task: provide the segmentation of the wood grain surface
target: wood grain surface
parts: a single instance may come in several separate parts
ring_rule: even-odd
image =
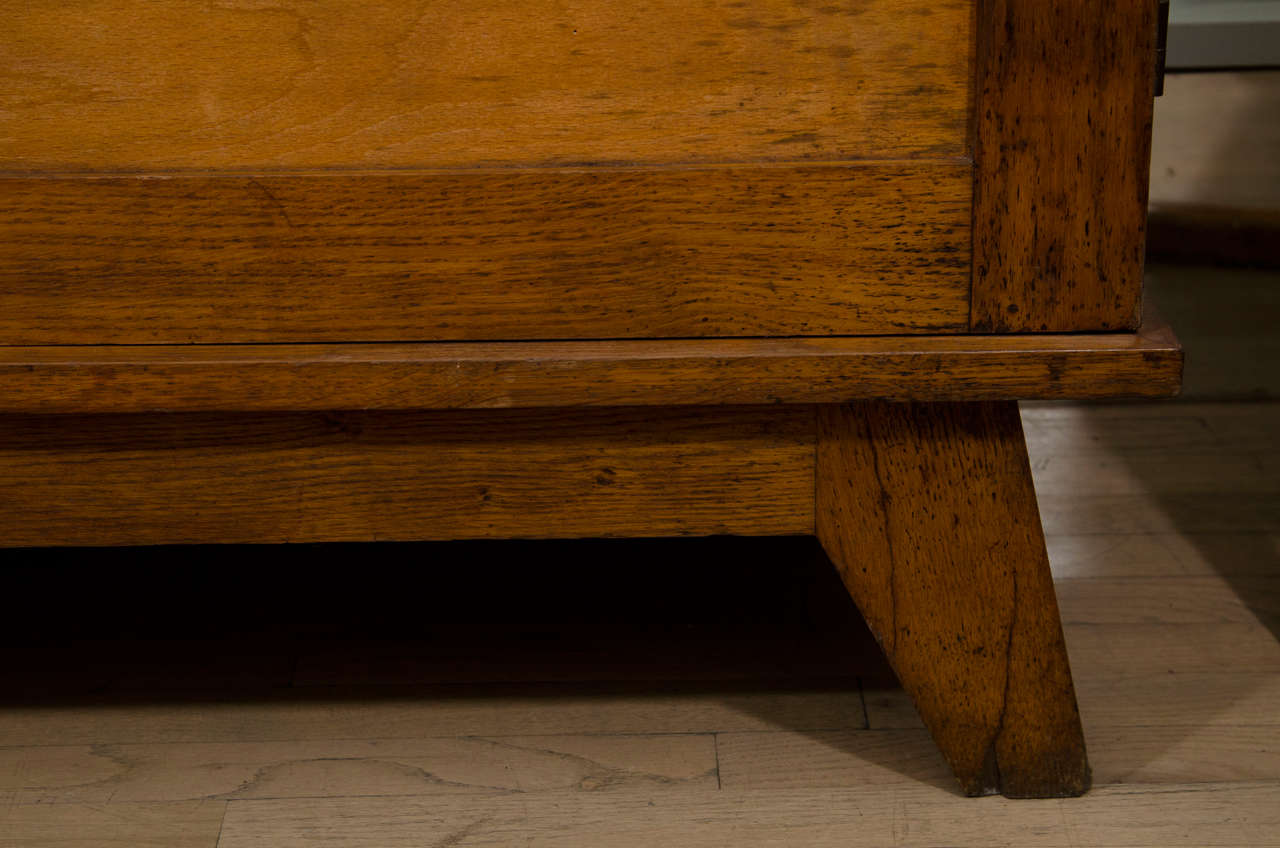
[[[226,801],[186,801],[188,802],[128,804],[117,807],[102,805],[37,805],[0,808],[0,848],[79,848],[93,845],[102,848],[217,848],[226,809]]]
[[[720,734],[717,739],[722,784],[728,787],[764,791],[792,788],[922,784],[943,785],[952,780],[946,764],[926,730],[921,728],[908,730],[788,732],[761,734]],[[1276,727],[1220,727],[1187,735],[1178,728],[1122,728],[1090,732],[1092,771],[1097,784],[1181,785],[1219,781],[1280,781],[1280,747],[1276,743]]]
[[[5,546],[138,544],[683,535],[782,535],[811,532],[813,524],[813,412],[811,408],[562,411],[282,415],[0,416],[0,538]]]
[[[0,179],[0,344],[198,343],[463,340],[858,334],[958,331],[967,324],[971,167],[963,163],[880,163],[844,166],[469,171],[398,174]]]
[[[688,848],[800,844],[822,848],[874,848],[894,844],[909,848],[988,845],[993,833],[1013,844],[1050,848],[1070,844],[1143,848],[1269,845],[1268,833],[1279,825],[1280,786],[1272,782],[1206,783],[1190,786],[1110,786],[1072,804],[968,800],[942,794],[935,787],[892,784],[870,796],[865,786],[783,788],[764,791],[734,789],[718,792],[620,790],[601,792],[491,793],[421,798],[328,798],[123,804],[106,806],[72,804],[20,806],[0,810],[0,821],[22,838],[0,842],[5,848],[65,846],[68,833],[95,833],[94,844],[234,848],[317,848],[337,843],[358,848],[419,848],[424,845],[488,845],[509,843],[513,834],[536,834],[534,842],[573,848],[607,843],[628,848],[651,845],[655,834]]]
[[[1230,738],[1229,730],[1241,729],[1250,734],[1280,725],[1280,711],[1276,708],[1280,679],[1276,665],[1249,666],[1252,656],[1242,656],[1238,666],[1209,672],[1175,671],[1160,665],[1168,656],[1157,637],[1146,652],[1138,641],[1126,646],[1125,666],[1092,666],[1090,656],[1076,655],[1076,635],[1089,629],[1108,630],[1108,625],[1074,625],[1064,624],[1070,652],[1075,661],[1078,697],[1088,737],[1095,731],[1113,734],[1109,746],[1116,746],[1115,737],[1126,732],[1169,730],[1193,726],[1208,737]],[[869,730],[924,728],[909,696],[893,684],[866,687]],[[1144,741],[1152,747],[1143,756],[1131,758],[1131,766],[1138,767],[1157,757],[1170,745],[1153,737]],[[1231,654],[1230,644],[1222,639],[1214,647]],[[1091,758],[1097,756],[1099,746],[1091,744]],[[1165,625],[1157,625],[1152,632],[1158,637]],[[1190,773],[1182,775],[1187,782],[1197,782]],[[1153,671],[1143,671],[1142,664],[1149,661]],[[1251,631],[1258,637],[1263,636],[1256,624]],[[1272,655],[1280,654],[1273,641]],[[1191,630],[1192,636],[1203,630]]]
[[[432,844],[484,845],[509,843],[513,834],[536,833],[536,843],[572,848],[606,845],[629,848],[653,845],[655,834],[681,848],[721,848],[727,844],[749,848],[801,845],[816,848],[925,848],[990,846],[994,834],[1007,844],[1045,848],[1075,845],[1139,848],[1191,848],[1266,845],[1280,822],[1280,784],[1206,784],[1192,788],[1110,786],[1071,803],[1013,803],[998,799],[972,800],[944,794],[932,786],[894,786],[869,794],[866,787],[780,789],[762,792],[734,789],[698,796],[678,792],[550,793],[534,802],[519,794],[408,799],[297,799],[229,804],[219,843],[220,848],[263,848],[281,845],[310,848],[340,844],[360,848],[416,848]]]
[[[874,399],[940,401],[1033,398],[1166,397],[1178,392],[1183,354],[1170,329],[1154,322],[1137,334],[1033,336],[924,336],[828,339],[718,339],[661,341],[205,346],[0,347],[0,413],[12,413],[461,408],[776,403],[827,403]]]
[[[0,78],[6,81],[5,111],[0,112],[0,171],[465,167],[481,165],[658,164],[965,154],[972,33],[972,4],[966,0],[804,3],[787,0],[648,0],[620,5],[606,0],[533,0],[520,4],[483,0],[457,4],[386,0],[379,3],[229,0],[211,5],[197,0],[93,0],[75,4],[0,1]]]
[[[1151,0],[1045,0],[1031,4],[1014,0],[980,0],[978,14],[974,143],[975,167],[972,325],[978,331],[1019,332],[1101,331],[1135,327],[1139,319],[1152,114],[1156,3]]]
[[[862,404],[818,407],[817,534],[967,795],[1001,792],[1010,797],[1056,797],[1082,794],[1090,782],[1082,732],[1016,403],[931,405]]]
[[[505,789],[517,792],[602,788],[667,789],[682,785],[692,791],[716,788],[716,754],[713,734],[646,735],[575,734],[558,736],[444,737],[267,742],[261,741],[192,744],[61,746],[45,752],[11,748],[0,750],[0,791],[8,804],[121,803],[292,797],[452,795]],[[24,785],[6,785],[8,778],[26,771]]]

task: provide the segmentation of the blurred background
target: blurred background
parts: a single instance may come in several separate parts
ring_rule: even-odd
[[[1280,325],[1280,109],[1280,0],[1171,0],[1165,93],[1155,101],[1148,251],[1148,293],[1176,329],[1188,352],[1184,400],[1275,398],[1280,388],[1280,338],[1273,329]]]
[[[1171,0],[1168,67],[1177,70],[1271,67],[1280,66],[1280,3],[1275,0]]]

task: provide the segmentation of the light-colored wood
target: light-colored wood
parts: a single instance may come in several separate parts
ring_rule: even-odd
[[[1280,778],[1280,734],[1275,726],[1223,727],[1204,728],[1180,727],[1102,729],[1086,723],[1093,749],[1106,753],[1094,756],[1095,780],[1116,784],[1186,784],[1198,782],[1236,781],[1274,781]]]
[[[1179,454],[1177,463],[1170,463],[1166,457],[1153,453],[1136,453],[1125,456],[1095,453],[1046,455],[1038,458],[1033,468],[1036,490],[1041,496],[1086,493],[1095,496],[1133,495],[1202,494],[1211,492],[1266,495],[1280,492],[1280,477],[1265,472],[1264,463],[1270,459],[1248,451],[1189,452]]]
[[[964,154],[968,112],[973,7],[963,0],[896,0],[880,3],[798,4],[777,0],[691,4],[682,0],[651,0],[622,7],[605,0],[534,0],[514,6],[494,0],[424,6],[412,0],[384,0],[378,3],[228,2],[211,7],[196,0],[97,0],[72,6],[7,0],[0,4],[0,72],[9,93],[0,129],[0,170],[68,170],[346,168],[753,161]]]
[[[1022,404],[1025,433],[1029,449],[1034,457],[1079,454],[1086,460],[1100,455],[1123,458],[1134,455],[1163,456],[1176,463],[1185,454],[1221,453],[1232,454],[1257,449],[1256,440],[1265,436],[1267,420],[1280,421],[1280,415],[1267,409],[1268,405],[1258,405],[1247,418],[1254,442],[1246,443],[1237,439],[1228,440],[1227,431],[1234,417],[1220,410],[1231,406],[1185,403],[1165,404],[1115,404],[1093,408],[1083,405],[1061,404]]]
[[[711,735],[581,735],[563,736],[329,740],[305,742],[250,742],[88,746],[40,748],[0,748],[0,798],[7,805],[310,797],[447,795],[496,791],[537,792],[555,789],[601,791],[684,788],[693,793],[717,788],[715,741]]]
[[[722,734],[717,737],[721,784],[727,789],[773,790],[790,788],[871,786],[892,783],[923,783],[945,788],[951,774],[926,730],[907,730],[742,734]],[[1280,743],[1274,726],[1196,728],[1180,727],[1105,729],[1087,725],[1094,779],[1099,784],[1188,784],[1221,782],[1280,781]]]
[[[1179,727],[1187,733],[1208,729],[1273,728],[1280,723],[1280,710],[1276,706],[1280,691],[1280,678],[1274,667],[1252,671],[1244,663],[1232,664],[1230,656],[1222,656],[1218,667],[1229,671],[1175,672],[1159,667],[1160,652],[1143,655],[1139,644],[1130,656],[1133,669],[1127,673],[1089,666],[1074,654],[1077,668],[1090,668],[1089,674],[1079,674],[1077,692],[1088,740],[1097,733],[1125,731],[1135,734]],[[907,695],[891,682],[869,681],[864,688],[871,730],[925,729]],[[1140,661],[1150,658],[1156,671],[1137,667]],[[1068,637],[1075,635],[1068,626]]]
[[[1106,468],[1100,476],[1100,490],[1073,485],[1069,470],[1062,486],[1054,485],[1054,473],[1036,477],[1050,485],[1039,496],[1047,535],[1099,535],[1125,537],[1111,542],[1097,540],[1090,545],[1134,544],[1130,538],[1136,532],[1183,540],[1181,560],[1191,564],[1212,554],[1215,567],[1234,572],[1265,570],[1265,563],[1276,560],[1274,549],[1267,557],[1267,539],[1280,528],[1280,499],[1277,495],[1276,475],[1267,472],[1280,441],[1275,435],[1280,423],[1280,408],[1273,404],[1239,405],[1197,403],[1149,407],[1121,405],[1096,409],[1050,405],[1026,407],[1024,417],[1029,445],[1041,468],[1059,464],[1064,469],[1073,462],[1081,468]],[[1257,557],[1242,556],[1211,536],[1258,536],[1246,545]],[[1195,540],[1191,550],[1187,550],[1186,540]]]
[[[1055,579],[1098,577],[1206,577],[1236,575],[1275,575],[1280,561],[1280,535],[1264,533],[1234,534],[1230,533],[1186,534],[1175,533],[1097,535],[1083,534],[1048,536],[1046,542]],[[1249,485],[1253,475],[1245,474],[1245,486]]]
[[[1058,439],[1062,449],[1115,454],[1115,458],[1135,462],[1135,469],[1142,469],[1143,460],[1165,454],[1181,464],[1187,456],[1195,463],[1198,457],[1213,452],[1228,461],[1242,455],[1254,458],[1263,469],[1280,450],[1280,402],[1222,403],[1180,402],[1168,404],[1123,403],[1100,405],[1040,404],[1027,404],[1029,417],[1045,439]],[[1240,493],[1261,491],[1258,483],[1245,476],[1240,481]],[[1175,491],[1185,493],[1205,491],[1206,483],[1180,485]],[[1148,487],[1154,492],[1165,488]]]
[[[0,805],[0,848],[217,848],[226,804],[222,801],[187,801],[170,803],[118,804]]]
[[[477,344],[61,347],[0,347],[0,412],[29,413],[465,408],[772,403],[832,403],[871,399],[947,401],[973,399],[1133,396],[1162,397],[1177,392],[1183,351],[1166,327],[1153,326],[1136,335],[978,337],[950,336],[819,339],[751,339]]]
[[[1189,493],[1134,498],[1112,495],[1046,495],[1040,499],[1045,533],[1060,534],[1070,529],[1099,534],[1125,534],[1133,532],[1164,533],[1181,531],[1191,533],[1280,533],[1280,494],[1268,493],[1221,494],[1212,498]]]
[[[1248,606],[1280,592],[1280,581],[1237,577],[1229,583],[1220,577],[1186,578],[1167,577],[1161,580],[1127,579],[1082,579],[1057,581],[1057,596],[1064,625],[1167,623],[1172,624],[1209,624],[1226,623],[1250,625],[1257,621]],[[1249,598],[1242,598],[1238,592],[1246,581],[1254,588]]]
[[[1089,787],[1089,770],[1019,416],[1016,404],[864,404],[818,407],[816,533],[967,795],[1001,792],[1010,797],[1050,797],[1081,794]]]
[[[813,408],[811,407],[566,411],[490,411],[482,413],[337,413],[322,415],[192,416],[0,417],[0,535],[5,545],[90,545],[613,536],[804,534],[813,529]]]
[[[1091,715],[1105,726],[1145,726],[1160,723],[1197,725],[1218,722],[1232,724],[1274,724],[1280,717],[1274,703],[1259,702],[1280,674],[1280,646],[1265,627],[1256,622],[1247,625],[1161,624],[1127,625],[1067,625],[1065,631],[1073,666],[1090,670],[1078,693],[1086,721]],[[864,682],[869,727],[879,729],[923,726],[908,696],[883,674]],[[1151,712],[1145,708],[1158,701],[1162,705]]]
[[[1256,621],[1248,623],[1155,623],[1076,626],[1067,630],[1068,650],[1073,662],[1090,668],[1101,675],[1149,673],[1154,669],[1170,673],[1210,673],[1222,670],[1224,663],[1255,673],[1275,673],[1280,671],[1280,642]]]
[[[803,787],[881,787],[889,785],[924,784],[945,791],[955,781],[948,765],[930,736],[921,726],[910,729],[794,732],[782,730],[768,733],[726,733],[717,735],[717,747],[721,784],[727,790],[773,791]]]
[[[1170,728],[1198,730],[1210,729],[1273,728],[1280,724],[1280,676],[1272,669],[1252,670],[1224,655],[1218,671],[1194,673],[1172,673],[1157,666],[1151,672],[1135,668],[1130,674],[1097,674],[1081,679],[1078,694],[1088,734],[1092,737],[1095,727],[1097,732],[1141,728],[1137,733],[1161,731]]]
[[[975,165],[972,328],[989,332],[1052,332],[1115,330],[1137,326],[1140,313],[1152,106],[1157,4],[1151,0],[1044,0],[1031,4],[1013,0],[981,0],[978,5],[974,146]]]
[[[966,163],[874,163],[850,166],[460,171],[416,173],[0,179],[0,344],[78,344],[490,340],[955,332],[967,326],[971,203],[970,166]]]
[[[444,799],[320,799],[232,803],[227,813],[219,848],[306,848],[337,843],[358,848],[418,848],[425,844],[503,844],[534,835],[534,845],[647,847],[658,834],[664,841],[687,848],[719,848],[727,844],[746,846],[899,846],[909,848],[943,845],[978,848],[1000,843],[1039,848],[1085,845],[1217,848],[1267,844],[1280,826],[1280,782],[1140,788],[1114,785],[1072,802],[960,798],[936,787],[892,785],[871,794],[864,788],[734,791],[695,795],[675,793],[587,793],[550,795],[534,806],[522,796],[460,797]]]
[[[1196,623],[1065,624],[1064,630],[1073,667],[1089,670],[1081,675],[1078,698],[1086,725],[1108,727],[1270,725],[1280,722],[1280,709],[1267,693],[1274,694],[1280,677],[1280,642],[1256,619],[1247,623],[1208,624]],[[879,674],[864,689],[869,727],[879,729],[923,727],[910,698],[890,680]]]

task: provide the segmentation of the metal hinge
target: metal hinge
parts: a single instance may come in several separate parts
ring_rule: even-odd
[[[1154,96],[1161,96],[1164,91],[1164,82],[1166,62],[1170,0],[1159,0],[1157,16],[1157,36],[1155,60]]]

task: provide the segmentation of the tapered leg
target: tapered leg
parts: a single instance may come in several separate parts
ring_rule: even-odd
[[[1090,772],[1017,407],[1013,402],[953,404],[872,403],[819,407],[816,528],[820,539],[967,795],[1001,792],[1010,797],[1078,796],[1089,788]]]

